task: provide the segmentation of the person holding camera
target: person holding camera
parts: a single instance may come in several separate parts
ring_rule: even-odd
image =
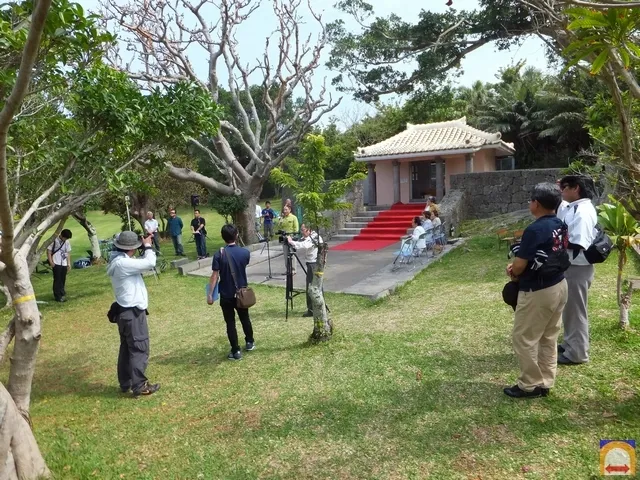
[[[212,273],[210,278],[207,302],[211,306],[214,302],[213,296],[216,283],[220,280],[218,285],[220,304],[227,329],[227,334],[231,349],[227,357],[230,360],[241,360],[242,356],[239,344],[235,320],[235,315],[237,311],[245,336],[245,351],[251,351],[255,349],[253,331],[248,308],[238,308],[236,294],[237,289],[248,286],[246,268],[250,260],[250,253],[247,249],[237,246],[238,229],[233,225],[227,224],[222,227],[221,234],[226,246],[214,254],[212,262]],[[234,275],[238,281],[234,281]]]
[[[309,287],[313,279],[317,263],[318,246],[322,241],[322,239],[317,232],[311,230],[304,224],[302,224],[301,231],[303,238],[301,241],[294,241],[291,236],[287,236],[287,244],[296,249],[305,249],[306,253],[305,258],[305,262],[307,267],[306,282],[306,291],[307,311],[301,316],[306,317],[313,317],[313,307],[309,292]]]
[[[288,204],[283,207],[282,214],[278,222],[278,230],[288,236],[297,234],[299,230],[299,225],[297,217],[291,213],[291,209]],[[282,242],[283,248],[283,253],[285,265],[285,276],[287,273],[286,269],[289,253],[289,243],[285,241]],[[295,276],[296,270],[296,264],[292,261],[292,272]]]
[[[191,222],[191,231],[194,236],[197,252],[198,259],[204,259],[207,255],[206,238],[205,219],[201,217],[201,213],[198,209],[194,209],[194,218]]]
[[[124,230],[113,243],[117,251],[106,269],[111,281],[116,301],[112,304],[108,316],[111,323],[117,323],[120,337],[120,345],[117,370],[120,387],[123,394],[132,389],[134,397],[153,394],[160,388],[160,384],[150,384],[145,374],[149,356],[149,334],[147,321],[148,295],[142,274],[154,268],[156,263],[156,254],[152,246],[152,236],[143,237],[142,242],[136,233]],[[132,258],[142,244],[144,248],[144,255],[140,258]]]
[[[69,241],[72,237],[72,233],[69,229],[64,229],[47,248],[47,255],[49,264],[53,271],[53,291],[54,297],[57,302],[66,302],[65,294],[66,295],[65,287],[67,274],[72,265],[70,252],[71,248]]]

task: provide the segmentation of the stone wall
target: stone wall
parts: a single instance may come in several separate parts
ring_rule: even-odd
[[[364,181],[358,181],[353,186],[340,201],[351,203],[352,207],[348,210],[336,211],[327,211],[322,214],[332,219],[332,225],[329,231],[322,232],[328,239],[344,227],[346,222],[350,222],[351,218],[364,210]]]
[[[531,188],[536,184],[542,182],[555,182],[561,175],[561,169],[531,169],[527,170],[515,170],[475,173],[452,175],[451,180],[451,193],[456,191],[463,192],[461,204],[462,211],[458,221],[465,219],[485,218],[516,211],[528,208],[528,204]],[[443,201],[447,200],[449,192]]]
[[[452,225],[457,233],[459,230],[459,223],[465,219],[465,192],[458,190],[449,190],[445,196],[439,204],[439,216],[444,223],[448,234],[450,234]]]

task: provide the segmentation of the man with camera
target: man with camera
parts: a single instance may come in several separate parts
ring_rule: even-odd
[[[311,230],[304,224],[302,224],[301,231],[303,238],[301,241],[294,241],[291,236],[287,236],[287,245],[296,249],[306,249],[305,262],[307,267],[306,282],[306,290],[307,310],[303,315],[303,317],[313,317],[313,307],[309,292],[309,287],[313,279],[317,263],[318,246],[322,241],[322,239],[317,232]]]
[[[285,205],[282,211],[282,215],[278,222],[278,232],[281,236],[288,235],[294,235],[298,233],[299,229],[299,225],[297,217],[291,214],[291,209],[288,205]],[[286,271],[289,252],[289,243],[282,237],[279,242],[283,244],[283,253],[285,265],[285,276],[288,272]],[[293,261],[291,266],[293,275],[296,273],[296,266]]]
[[[145,374],[149,355],[149,334],[147,320],[148,296],[142,273],[154,269],[156,262],[156,254],[152,246],[152,236],[150,235],[141,240],[135,232],[123,231],[114,242],[116,252],[107,268],[107,273],[110,277],[116,301],[111,306],[108,316],[111,323],[117,323],[120,336],[120,346],[117,371],[121,390],[124,394],[131,389],[135,397],[153,394],[160,388],[160,384],[150,384]],[[132,258],[142,244],[144,248],[144,255],[140,258]]]

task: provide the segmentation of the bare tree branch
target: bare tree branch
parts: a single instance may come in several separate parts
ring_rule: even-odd
[[[11,319],[11,320],[5,329],[0,336],[0,364],[3,362],[6,351],[9,345],[13,339],[15,335],[15,317]]]
[[[51,4],[51,0],[39,0],[35,5],[34,11],[31,17],[31,23],[24,48],[17,77],[10,95],[0,113],[0,226],[3,232],[1,242],[2,248],[0,256],[6,265],[12,269],[14,265],[13,253],[14,228],[8,188],[7,161],[6,155],[8,130],[14,116],[21,104],[27,92],[35,63],[47,15]]]

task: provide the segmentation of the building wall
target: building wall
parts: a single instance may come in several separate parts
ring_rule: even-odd
[[[409,160],[405,161],[400,160],[400,201],[403,203],[410,203],[411,191],[410,168],[411,163]],[[393,184],[391,184],[391,190],[393,194]]]
[[[376,201],[377,205],[389,205],[393,204],[393,167],[391,161],[381,161],[379,162],[375,162],[376,180],[376,190],[377,196]]]
[[[465,155],[458,155],[454,156],[443,157],[445,161],[445,192],[450,189],[450,180],[451,176],[460,174],[464,174],[466,170],[466,159]]]
[[[549,182],[554,183],[561,175],[561,169],[531,169],[527,170],[509,170],[462,174],[451,176],[451,189],[464,193],[463,219],[485,218],[528,208],[531,188],[536,184],[542,182]]]
[[[496,170],[495,161],[495,149],[488,149],[476,152],[475,157],[473,163],[473,172],[490,172]]]

